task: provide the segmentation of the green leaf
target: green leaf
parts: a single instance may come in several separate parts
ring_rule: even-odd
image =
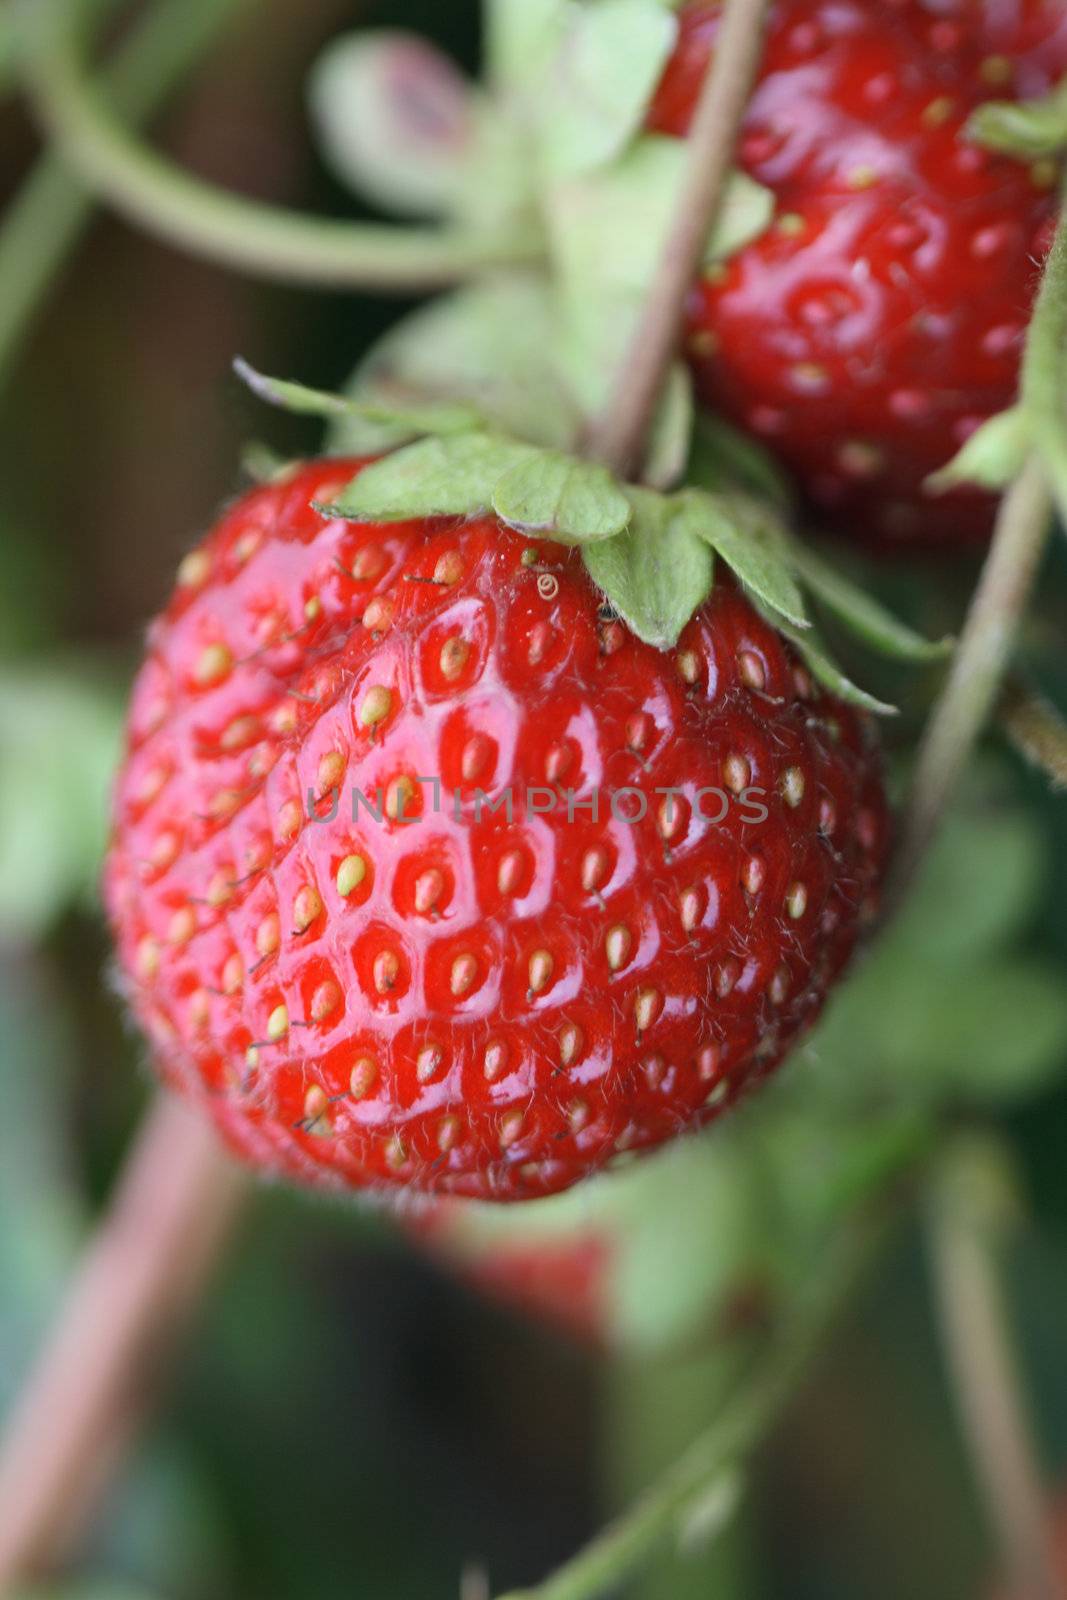
[[[453,61],[417,34],[393,30],[348,33],[332,42],[314,65],[309,80],[309,106],[321,150],[340,180],[385,211],[407,216],[438,216],[456,209],[463,192],[478,123],[477,93]]]
[[[448,435],[472,430],[482,424],[483,418],[472,407],[445,403],[422,406],[394,406],[372,400],[359,400],[311,388],[297,382],[277,379],[260,373],[242,358],[236,358],[233,364],[235,372],[257,397],[267,403],[295,414],[325,417],[349,416],[402,432],[405,436],[435,434]]]
[[[796,649],[816,680],[833,695],[857,708],[876,715],[889,716],[897,715],[897,708],[872,696],[849,679],[836,663],[815,628],[799,629],[761,605],[761,611],[767,619]]]
[[[899,620],[874,598],[804,544],[796,540],[794,544],[794,563],[799,576],[830,612],[858,638],[883,655],[904,661],[923,662],[942,658],[952,652],[953,640],[929,641]]]
[[[774,217],[776,201],[773,193],[743,172],[735,171],[729,180],[705,249],[704,262],[710,266],[728,259],[766,232]]]
[[[618,156],[644,124],[649,104],[677,39],[677,22],[658,0],[599,0],[598,4],[570,8],[566,28],[541,89],[538,128],[541,164],[550,178],[582,172],[606,164]]]
[[[0,685],[0,939],[20,944],[36,941],[60,914],[88,896],[95,884],[104,850],[109,789],[120,746],[121,712],[118,698],[94,682],[84,662],[76,662],[66,672],[7,669]]]
[[[497,484],[510,468],[534,453],[529,447],[482,433],[468,433],[449,438],[428,438],[398,451],[362,470],[334,502],[316,507],[323,515],[357,521],[406,521],[414,518],[446,515],[465,516],[490,509]]]
[[[654,421],[642,478],[649,487],[665,491],[675,488],[684,477],[690,456],[695,419],[695,407],[691,375],[683,363],[676,363],[671,368],[665,390]]]
[[[539,278],[516,275],[467,288],[433,302],[405,318],[388,333],[356,371],[346,388],[353,399],[401,409],[458,401],[473,404],[500,431],[533,443],[559,449],[574,447],[582,424],[573,396],[565,389],[553,355],[557,329],[553,298],[547,283]],[[328,438],[335,451],[372,451],[396,442],[395,434],[368,433],[367,424],[349,414],[339,414],[333,419]]]
[[[966,132],[968,137],[990,149],[1028,161],[1057,156],[1067,149],[1067,83],[1045,98],[1024,102],[990,102],[978,108],[969,119]]]
[[[1032,447],[1030,420],[1022,408],[1017,406],[993,417],[975,432],[949,464],[926,480],[926,490],[937,495],[961,486],[972,485],[993,491],[1003,490],[1018,476]]]
[[[688,519],[673,503],[647,491],[630,490],[633,518],[627,531],[613,538],[587,546],[582,554],[588,571],[613,607],[638,637],[660,649],[671,648],[692,616],[712,592],[713,558],[710,546],[693,531]]]
[[[789,510],[795,496],[789,481],[770,453],[750,438],[717,416],[702,410],[697,413],[688,476],[692,486],[719,491],[732,488],[743,490],[769,500],[782,510]]]
[[[548,73],[565,32],[570,0],[487,0],[485,7],[486,54],[489,76],[495,88],[512,95],[525,89],[534,105],[543,76]]]
[[[532,532],[536,531],[565,543],[609,538],[622,532],[631,520],[630,504],[612,474],[606,468],[552,451],[531,452],[506,471],[495,486],[491,505],[498,516],[509,525]]]
[[[1049,868],[1047,844],[1033,816],[1023,808],[992,804],[977,810],[973,799],[964,806],[956,806],[933,848],[912,893],[885,937],[885,949],[911,956],[919,964],[961,965],[990,959],[1006,949],[1023,933],[1034,917]]]
[[[751,593],[773,611],[802,629],[809,625],[803,598],[793,576],[791,545],[775,512],[754,498],[739,494],[715,495],[701,491],[685,491],[678,497],[689,529],[712,546]]]
[[[1034,1092],[1067,1066],[1067,993],[1060,973],[1049,964],[1001,957],[995,962],[958,968],[922,967],[915,959],[877,962],[862,971],[831,1012],[814,1045],[821,1052],[834,1051],[855,1078],[854,1088],[886,1088],[896,1096],[938,1100],[963,1097],[998,1102]],[[861,1053],[856,1049],[862,1026],[865,1043]]]

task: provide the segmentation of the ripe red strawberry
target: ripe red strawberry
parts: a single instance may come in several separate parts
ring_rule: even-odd
[[[726,577],[667,655],[642,644],[603,612],[577,553],[512,532],[492,518],[372,526],[325,520],[312,509],[350,480],[359,463],[323,460],[246,496],[183,564],[176,593],[153,629],[129,717],[129,749],[118,784],[105,890],[131,1001],[170,1083],[207,1104],[225,1135],[251,1162],[301,1179],[357,1186],[389,1184],[514,1200],[563,1189],[625,1150],[656,1144],[713,1116],[772,1068],[814,1017],[851,951],[882,874],[888,825],[878,763],[863,719],[822,692]],[[581,802],[601,790],[599,821]],[[637,789],[613,815],[612,794]]]
[[[931,501],[923,480],[948,462],[979,424],[1014,400],[1026,321],[1054,214],[1057,173],[1050,162],[1028,167],[985,151],[963,135],[968,116],[983,100],[1042,95],[1067,69],[1067,9],[1054,0],[780,0],[774,8],[761,78],[747,115],[740,147],[741,165],[777,195],[777,216],[771,228],[695,291],[689,315],[688,348],[703,400],[766,442],[793,471],[819,516],[892,543],[962,541],[987,535],[994,502],[981,493],[964,491]],[[650,113],[653,130],[684,135],[717,37],[719,5],[697,0],[680,11],[680,40]]]

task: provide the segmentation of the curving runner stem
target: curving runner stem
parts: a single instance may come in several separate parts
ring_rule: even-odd
[[[113,1198],[71,1286],[56,1325],[11,1414],[0,1450],[0,1595],[7,1596],[24,1583],[53,1569],[80,1536],[123,1458],[138,1423],[232,1233],[250,1184],[247,1176],[224,1156],[213,1131],[199,1113],[162,1094],[145,1120]]]

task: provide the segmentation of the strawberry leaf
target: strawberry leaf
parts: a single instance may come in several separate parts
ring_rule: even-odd
[[[1031,421],[1020,405],[991,418],[976,431],[947,466],[926,479],[927,492],[937,494],[970,484],[993,491],[1002,490],[1018,476],[1032,447]]]
[[[540,532],[563,543],[609,538],[622,532],[631,520],[630,503],[608,469],[555,452],[536,451],[515,462],[496,483],[491,507],[503,521],[518,529]]]
[[[550,178],[580,172],[606,164],[620,154],[644,123],[648,107],[677,37],[677,22],[658,0],[601,0],[597,6],[572,7],[560,45],[541,89],[539,124],[541,162]]]
[[[756,606],[766,618],[795,648],[817,681],[833,695],[859,709],[881,716],[897,716],[897,708],[876,698],[853,683],[836,664],[815,628],[798,629],[765,607]]]
[[[793,548],[795,568],[807,587],[838,620],[858,638],[880,654],[903,661],[922,662],[940,659],[951,652],[954,643],[950,638],[930,642],[898,619],[870,595],[806,546],[796,542]]]
[[[715,495],[700,491],[686,491],[677,498],[683,503],[682,514],[689,529],[717,552],[749,591],[772,611],[802,629],[809,626],[803,597],[793,575],[793,558],[790,543],[772,508],[741,494]]]
[[[633,512],[629,529],[613,538],[588,545],[582,555],[591,577],[623,620],[640,639],[660,649],[671,648],[692,616],[712,591],[714,557],[708,544],[694,532],[689,520],[675,503],[648,491],[635,489],[628,491]]]
[[[332,504],[316,506],[322,515],[356,521],[405,521],[420,517],[452,515],[465,516],[490,509],[498,482],[510,468],[535,453],[530,447],[479,432],[448,438],[428,438],[400,450],[362,470]]]
[[[395,406],[370,400],[358,400],[308,387],[300,383],[279,379],[260,373],[242,358],[235,358],[233,365],[235,373],[260,400],[294,414],[324,417],[349,416],[385,426],[406,436],[436,434],[458,434],[478,427],[484,419],[471,407],[452,404],[434,404],[422,406]]]

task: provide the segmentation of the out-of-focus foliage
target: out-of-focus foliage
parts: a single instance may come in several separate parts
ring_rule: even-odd
[[[70,903],[84,899],[94,881],[106,835],[109,788],[119,748],[120,701],[116,691],[95,687],[84,663],[55,659],[45,668],[9,668],[0,675],[0,938],[32,944]]]

